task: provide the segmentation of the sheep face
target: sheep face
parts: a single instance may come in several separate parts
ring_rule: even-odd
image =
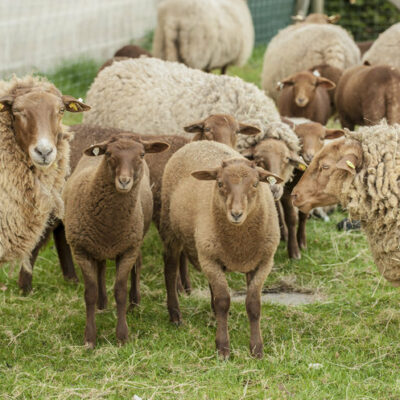
[[[162,142],[144,142],[138,141],[126,134],[122,134],[116,136],[105,142],[93,145],[86,149],[84,153],[89,156],[95,156],[104,155],[104,161],[107,165],[110,174],[115,184],[116,190],[121,193],[129,193],[133,187],[136,187],[142,179],[144,172],[144,159],[145,153],[152,153],[161,152],[169,148],[169,144]]]
[[[283,80],[279,86],[279,89],[292,88],[293,92],[293,99],[295,103],[298,107],[305,107],[314,100],[315,95],[317,88],[322,88],[328,90],[334,89],[336,85],[331,81],[325,78],[320,77],[315,75],[309,71],[303,71],[290,76]]]
[[[256,165],[267,170],[276,175],[282,177],[284,182],[288,180],[292,173],[294,167],[303,166],[304,170],[306,167],[303,160],[295,153],[289,150],[287,146],[283,141],[276,139],[265,139],[259,143],[254,147],[250,149],[250,153],[245,155],[250,159],[254,159]],[[278,182],[270,185],[275,200],[279,200],[283,193],[283,185],[278,184]]]
[[[210,116],[204,120],[192,124],[184,128],[185,131],[191,133],[196,133],[192,140],[194,141],[203,140],[211,140],[228,145],[233,148],[235,148],[236,142],[236,136],[238,133],[246,135],[255,135],[261,131],[258,128],[238,122],[235,118],[230,115],[224,114],[217,114]]]
[[[345,183],[353,179],[357,170],[362,164],[362,152],[361,145],[357,142],[353,140],[345,140],[344,138],[330,143],[323,147],[321,151],[317,153],[311,163],[294,189],[292,193],[293,204],[305,213],[310,212],[312,208],[331,205],[335,204],[339,202],[339,196]]]
[[[305,123],[294,126],[294,130],[296,134],[299,138],[302,146],[301,156],[308,165],[311,162],[314,156],[318,151],[322,149],[325,139],[333,139],[338,138],[344,135],[344,131],[336,129],[329,129],[325,128],[322,124],[314,122]]]
[[[57,142],[61,139],[62,131],[61,120],[65,110],[76,112],[89,110],[89,107],[71,96],[61,96],[58,91],[50,92],[39,90],[34,90],[23,93],[18,93],[14,95],[10,95],[0,98],[0,112],[10,112],[11,118],[16,140],[21,149],[28,155],[35,166],[42,169],[50,167],[56,159],[57,153]]]
[[[270,172],[256,166],[253,162],[243,159],[233,159],[222,162],[221,167],[205,171],[196,171],[192,173],[192,176],[200,180],[216,180],[215,189],[216,192],[218,208],[224,211],[228,220],[231,224],[239,226],[243,224],[248,216],[255,207],[257,196],[259,192],[259,183],[272,181],[281,182],[281,178],[275,175]]]

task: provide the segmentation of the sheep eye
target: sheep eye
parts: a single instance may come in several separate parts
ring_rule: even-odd
[[[108,151],[106,151],[105,154],[107,157],[111,156],[111,153]]]
[[[65,110],[65,108],[61,108],[59,111],[59,114],[64,114]]]
[[[209,128],[204,128],[204,132],[209,132],[212,130]]]
[[[218,181],[218,183],[217,183],[219,188],[222,188],[223,184],[222,182]]]
[[[141,156],[139,157],[144,158],[145,154],[144,152],[139,155]]]
[[[256,187],[258,186],[259,182],[260,181],[256,181],[253,185],[253,187],[257,188]]]
[[[321,169],[326,169],[324,170],[329,169],[329,166],[325,164],[323,165],[322,165]]]

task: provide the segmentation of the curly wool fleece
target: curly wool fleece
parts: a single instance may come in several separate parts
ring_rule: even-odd
[[[344,187],[341,196],[341,202],[348,210],[351,218],[359,219],[366,234],[373,257],[378,268],[382,275],[395,286],[400,286],[400,190],[399,186],[400,176],[400,124],[390,125],[382,121],[378,126],[362,127],[356,132],[347,132],[346,137],[360,142],[363,154],[363,164],[361,169],[355,176],[354,180]]]

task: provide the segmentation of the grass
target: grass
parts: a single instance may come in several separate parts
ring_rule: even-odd
[[[0,399],[132,399],[135,394],[144,399],[198,399],[345,400],[400,400],[400,378],[398,370],[400,354],[400,294],[378,275],[362,232],[338,232],[334,226],[345,214],[336,211],[329,223],[311,219],[307,227],[309,247],[300,261],[288,261],[284,242],[279,246],[273,271],[265,282],[266,288],[278,285],[283,281],[319,293],[323,301],[302,307],[263,304],[261,321],[265,355],[263,360],[251,359],[248,349],[249,327],[244,304],[232,302],[229,321],[232,356],[228,362],[219,361],[215,351],[215,322],[207,298],[180,296],[184,324],[178,329],[170,325],[166,309],[160,240],[154,227],[150,231],[143,246],[144,264],[141,283],[143,304],[127,316],[131,339],[124,347],[117,347],[115,333],[116,315],[112,289],[114,274],[113,262],[107,272],[108,292],[110,303],[107,310],[97,314],[98,343],[95,351],[87,351],[83,346],[83,334],[85,321],[84,288],[82,281],[77,285],[63,282],[52,242],[42,251],[35,267],[33,293],[26,297],[20,294],[16,283],[18,271],[10,266],[0,269]],[[259,85],[263,49],[258,49],[247,66],[229,71]],[[83,82],[57,80],[61,73],[52,76],[64,93],[70,87],[76,97],[83,97],[90,83],[89,73]],[[229,274],[230,286],[236,290],[244,290],[244,275]],[[207,283],[202,275],[190,270],[194,287],[207,289]],[[79,80],[81,68],[70,66],[68,70]],[[317,363],[323,365],[319,370],[308,366]],[[65,123],[77,123],[79,119],[68,119]]]

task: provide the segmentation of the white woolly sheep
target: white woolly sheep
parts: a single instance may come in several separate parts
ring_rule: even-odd
[[[117,307],[117,324],[116,335],[118,340],[123,343],[127,340],[128,332],[126,317],[127,283],[132,268],[137,261],[144,236],[149,227],[152,217],[153,204],[147,164],[143,159],[146,152],[153,153],[163,151],[169,146],[162,142],[142,142],[130,134],[120,134],[98,144],[93,145],[86,149],[74,172],[68,180],[63,193],[65,204],[65,216],[64,221],[66,236],[76,260],[82,270],[85,283],[86,320],[85,343],[89,348],[94,348],[96,339],[95,311],[96,301],[99,309],[105,309],[107,302],[105,279],[106,259],[115,259],[117,267],[114,290]]]
[[[367,61],[372,65],[376,65],[381,64],[389,65],[400,69],[400,56],[397,50],[399,46],[400,40],[400,22],[393,25],[385,31],[379,35],[379,36],[373,43],[371,47],[364,55],[362,59],[363,63]]]
[[[64,206],[61,195],[69,165],[69,136],[60,122],[64,111],[79,112],[90,108],[71,96],[63,96],[57,88],[45,79],[29,76],[21,79],[14,77],[9,83],[3,83],[0,98],[0,163],[2,167],[0,174],[0,264],[11,261],[20,261],[26,273],[31,274],[32,269],[30,262],[31,253],[46,227],[50,217],[62,217],[64,210]]]
[[[316,65],[323,64],[327,64],[343,70],[358,63],[360,59],[360,51],[352,38],[346,30],[339,26],[328,24],[317,24],[299,23],[301,24],[292,25],[280,31],[269,43],[264,58],[262,77],[262,87],[268,95],[276,101],[278,96],[277,85],[284,78],[300,71],[306,70]]]
[[[228,357],[230,352],[227,319],[230,302],[229,292],[224,270],[246,273],[247,279],[247,288],[246,307],[250,323],[250,352],[257,357],[262,357],[263,347],[260,329],[261,291],[264,281],[272,268],[274,254],[279,242],[279,232],[278,221],[273,198],[268,185],[259,182],[280,178],[260,168],[226,145],[209,141],[189,143],[176,152],[167,163],[162,181],[162,205],[160,231],[164,244],[165,275],[167,288],[167,303],[171,322],[179,324],[181,319],[176,289],[176,284],[179,255],[183,251],[195,267],[206,275],[211,289],[211,302],[217,321],[216,346],[221,357]]]
[[[400,286],[400,252],[399,248],[400,228],[400,190],[399,186],[400,174],[400,124],[390,125],[383,122],[378,125],[367,127],[362,127],[356,132],[347,131],[344,138],[336,140],[326,145],[315,157],[292,193],[293,202],[302,212],[307,212],[314,207],[340,203],[348,210],[350,217],[361,221],[361,226],[366,234],[373,257],[378,268],[382,275],[395,286]]]
[[[154,34],[153,47],[154,56],[164,60],[181,62],[192,68],[200,69],[208,72],[216,68],[220,68],[223,75],[229,65],[244,65],[252,53],[254,42],[254,29],[250,12],[246,0],[164,0],[158,7],[158,23]]]
[[[296,153],[300,150],[298,138],[289,126],[283,123],[273,101],[254,85],[235,77],[213,75],[189,68],[182,64],[162,61],[155,58],[142,58],[133,60],[122,61],[114,64],[101,72],[92,85],[87,95],[87,99],[93,109],[84,117],[84,123],[100,125],[151,134],[175,134],[190,137],[182,128],[193,121],[203,119],[212,114],[230,114],[240,121],[258,128],[262,131],[256,136],[238,135],[237,148],[242,153],[267,137],[282,140],[291,152]]]

